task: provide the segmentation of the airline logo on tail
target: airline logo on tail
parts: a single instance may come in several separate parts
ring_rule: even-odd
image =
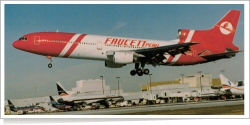
[[[9,106],[13,107],[11,106],[15,107],[14,106],[9,99],[8,102]]]
[[[60,96],[68,96],[69,94],[58,84],[60,83],[57,83],[57,87],[58,93]]]
[[[232,85],[231,81],[228,81],[229,85],[232,86]]]
[[[52,96],[50,96],[50,100],[51,102],[55,102],[55,101]]]
[[[220,30],[223,34],[227,35],[235,31],[234,30],[234,29],[231,23],[229,22],[223,22],[223,24],[222,22],[220,26]]]

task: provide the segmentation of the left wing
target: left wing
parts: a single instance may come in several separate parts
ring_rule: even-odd
[[[185,54],[185,52],[190,51],[190,46],[195,45],[200,43],[194,42],[189,42],[187,43],[176,44],[170,45],[157,47],[155,48],[151,48],[141,49],[135,50],[136,54],[134,55],[139,55],[145,57],[146,61],[147,61],[153,65],[154,66],[158,64],[164,60],[165,59],[164,54],[167,53],[172,56],[174,57],[176,55],[182,53],[180,54]]]

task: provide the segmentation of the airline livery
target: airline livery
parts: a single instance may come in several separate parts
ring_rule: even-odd
[[[101,94],[91,95],[80,95],[71,91],[70,92],[65,90],[65,89],[60,82],[57,82],[56,85],[57,85],[58,95],[61,97],[58,100],[59,103],[68,104],[68,105],[77,106],[79,104],[88,104],[92,103],[97,102],[103,105],[107,108],[109,107],[109,105],[107,101],[115,101],[120,102],[124,101],[124,97],[116,94],[109,94],[105,95]]]
[[[44,108],[40,106],[36,106],[35,104],[35,106],[31,106],[19,107],[15,107],[11,101],[9,100],[8,99],[8,104],[10,108],[10,110],[16,112],[20,112],[22,114],[31,113],[37,111],[45,111],[45,109]]]
[[[52,57],[70,58],[85,59],[105,61],[105,66],[111,68],[120,68],[128,64],[135,63],[135,68],[129,73],[133,76],[136,74],[140,76],[149,74],[150,70],[145,68],[145,64],[149,64],[155,66],[159,65],[178,66],[191,65],[209,62],[221,59],[234,57],[240,51],[238,47],[233,44],[233,43],[241,11],[237,10],[230,10],[222,19],[209,30],[200,30],[178,29],[178,39],[169,41],[165,41],[133,38],[127,38],[108,36],[102,36],[85,34],[58,32],[39,32],[27,34],[23,36],[18,40],[13,43],[14,47],[21,50],[32,53],[45,56],[51,60],[47,67],[52,68]]]
[[[239,83],[235,84],[229,80],[222,74],[220,74],[221,84],[222,82],[222,88],[219,90],[223,93],[229,95],[244,95],[244,85],[240,84]]]

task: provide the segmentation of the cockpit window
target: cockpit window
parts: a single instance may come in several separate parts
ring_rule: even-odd
[[[27,41],[29,39],[26,37],[22,37],[18,40]]]

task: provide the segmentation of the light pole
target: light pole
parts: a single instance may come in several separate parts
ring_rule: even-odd
[[[184,77],[183,79],[184,75],[185,74],[181,74],[182,78],[182,85],[184,82]]]
[[[220,70],[221,74],[223,74],[225,70],[221,70],[221,72]]]
[[[119,88],[120,90],[119,82],[119,78],[121,77],[116,77],[118,80],[118,96],[120,93]]]
[[[201,75],[202,71],[197,72],[200,74],[200,88],[202,92],[201,78]]]
[[[17,90],[17,86],[15,84],[14,88],[16,88],[14,89],[16,93],[18,92],[15,90]],[[16,95],[16,99],[18,99],[17,94],[15,94]]]
[[[103,93],[104,95],[104,91],[103,80],[103,76],[99,76],[102,78],[102,87]]]
[[[152,94],[151,81],[151,75],[153,74],[149,74],[150,78],[150,90],[151,94]]]
[[[35,93],[34,94],[36,98],[36,86],[35,88]]]

